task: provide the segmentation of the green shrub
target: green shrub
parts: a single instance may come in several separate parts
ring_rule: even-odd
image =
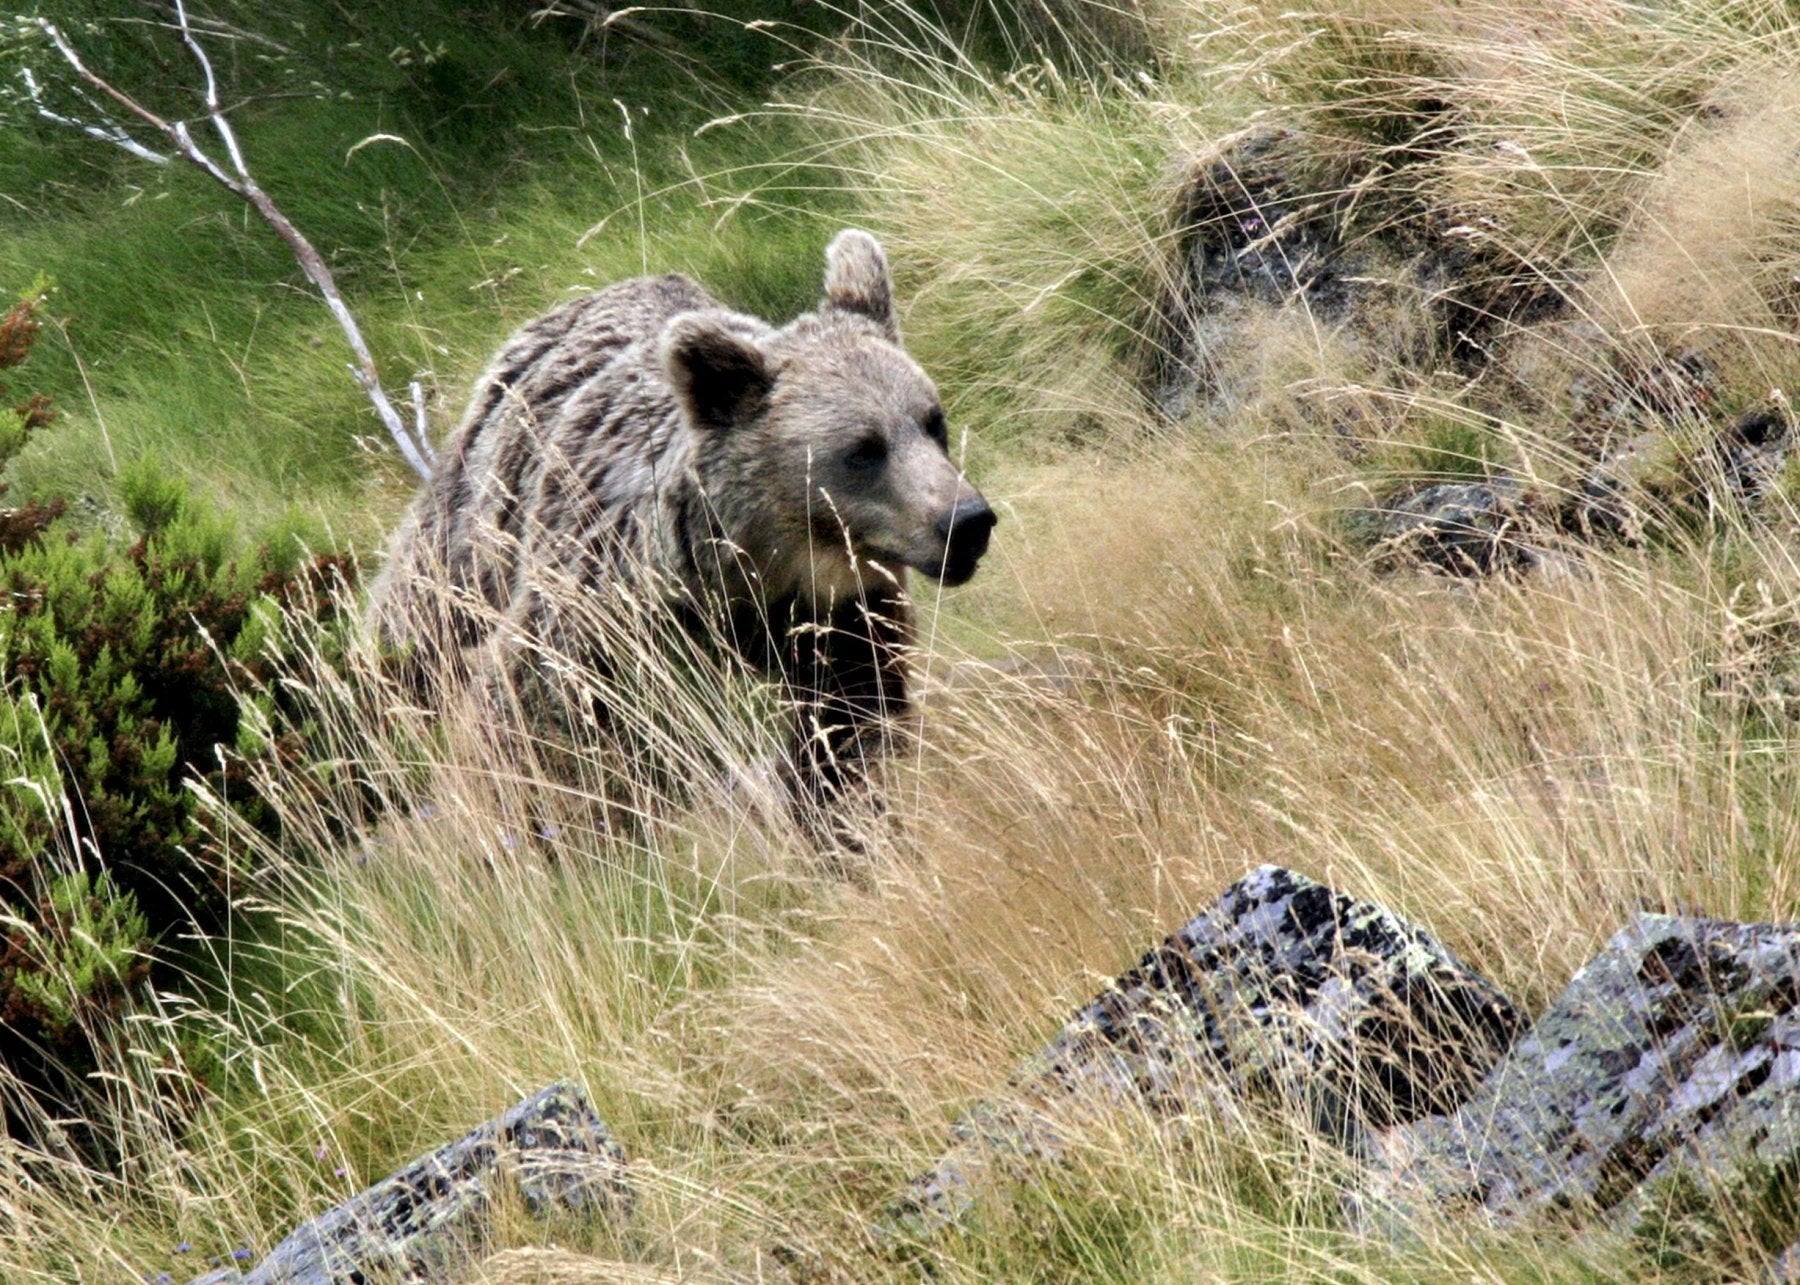
[[[128,545],[70,521],[60,503],[9,511],[0,529],[0,869],[0,1060],[27,1089],[64,1094],[94,1063],[94,1047],[125,998],[153,970],[157,944],[220,923],[241,863],[204,833],[188,778],[200,779],[254,827],[272,832],[274,817],[249,785],[243,751],[297,761],[301,734],[291,726],[273,741],[241,735],[239,691],[271,691],[274,673],[297,667],[283,652],[282,610],[296,599],[331,601],[321,590],[349,572],[341,558],[308,556],[295,533],[247,544],[233,526],[148,464],[126,470],[119,484],[136,540]],[[16,366],[29,350],[39,296],[33,295],[0,325],[0,362]],[[0,433],[0,467],[50,412],[35,398]]]

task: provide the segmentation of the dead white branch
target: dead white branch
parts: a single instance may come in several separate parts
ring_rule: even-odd
[[[168,164],[171,158],[141,145],[116,123],[99,113],[97,122],[84,122],[53,111],[44,103],[40,86],[30,68],[22,68],[19,73],[38,116],[54,123],[79,130],[95,138],[118,146],[140,159],[157,164]],[[92,102],[83,95],[84,101]]]
[[[344,334],[356,361],[350,363],[351,374],[370,400],[394,444],[421,478],[430,474],[432,455],[428,442],[424,401],[416,383],[413,387],[414,422],[409,426],[386,394],[370,350],[323,257],[252,177],[233,129],[220,103],[213,66],[191,27],[183,0],[174,0],[179,34],[204,75],[206,117],[223,147],[230,169],[223,166],[194,139],[185,120],[166,120],[88,68],[77,51],[54,24],[40,16],[35,22],[78,78],[169,140],[173,154],[198,168],[231,193],[249,204],[289,247],[300,267],[321,295]],[[171,158],[139,143],[124,127],[100,112],[98,122],[84,122],[50,111],[42,101],[36,80],[25,72],[27,90],[41,116],[117,146],[142,159],[164,164]]]

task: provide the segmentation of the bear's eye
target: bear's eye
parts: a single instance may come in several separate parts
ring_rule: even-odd
[[[853,470],[864,470],[876,467],[885,461],[889,452],[888,443],[884,437],[877,435],[871,435],[862,439],[844,455],[844,463]]]
[[[941,408],[935,408],[924,418],[923,431],[934,442],[947,449],[947,425],[945,416]]]

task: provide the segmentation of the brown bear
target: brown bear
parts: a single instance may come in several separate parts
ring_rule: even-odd
[[[567,613],[571,596],[637,604],[648,600],[701,646],[726,649],[783,687],[795,720],[783,774],[796,813],[815,835],[830,832],[848,790],[865,788],[867,767],[908,705],[909,567],[954,586],[970,579],[987,547],[997,517],[950,457],[946,419],[934,384],[901,347],[886,256],[869,233],[845,229],[828,246],[822,305],[779,328],[724,307],[682,275],[630,280],[560,306],[514,334],[476,385],[471,404],[394,540],[370,598],[369,621],[384,641],[413,648],[414,671],[428,687],[452,674],[518,666],[542,644],[605,671],[629,659]]]

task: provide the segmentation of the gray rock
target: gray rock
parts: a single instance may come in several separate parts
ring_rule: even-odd
[[[1676,457],[1676,445],[1665,432],[1640,433],[1603,455],[1588,472],[1574,498],[1573,526],[1583,537],[1611,537],[1633,544],[1641,542],[1651,526],[1653,512],[1668,501],[1684,471]]]
[[[632,1204],[623,1153],[577,1087],[561,1081],[542,1090],[456,1142],[418,1160],[335,1209],[301,1226],[247,1274],[216,1273],[191,1284],[243,1281],[247,1285],[349,1285],[371,1279],[419,1280],[440,1278],[457,1262],[469,1241],[480,1236],[480,1222],[499,1183],[508,1179],[530,1211],[539,1215],[558,1210],[623,1218]]]
[[[1737,500],[1748,505],[1754,505],[1776,489],[1794,447],[1793,425],[1785,407],[1780,405],[1753,409],[1740,415],[1723,434],[1717,446],[1719,461],[1727,487]]]
[[[1516,480],[1500,477],[1483,482],[1433,484],[1397,499],[1379,511],[1379,550],[1388,558],[1427,565],[1457,575],[1482,575],[1510,567],[1529,565],[1536,557],[1519,539],[1527,514],[1522,488]]]
[[[1586,429],[1611,437],[1641,431],[1653,423],[1679,421],[1697,425],[1707,420],[1715,409],[1718,392],[1718,374],[1702,354],[1690,348],[1672,353],[1622,353],[1604,330],[1579,326],[1568,337],[1587,356],[1582,373],[1570,380],[1568,391],[1574,416]]]
[[[1634,544],[1644,539],[1659,512],[1708,505],[1733,509],[1752,508],[1777,487],[1793,448],[1792,426],[1785,408],[1778,405],[1747,410],[1722,429],[1704,431],[1700,444],[1683,444],[1664,430],[1638,433],[1600,458],[1587,473],[1573,502],[1573,525],[1582,535],[1612,537]]]
[[[1768,1224],[1770,1256],[1800,1235],[1800,969],[1800,928],[1644,915],[1615,936],[1493,1071],[1472,1098],[1454,1113],[1400,1125],[1377,1137],[1369,1183],[1350,1203],[1363,1227],[1402,1236],[1418,1219],[1451,1215],[1507,1224],[1540,1213],[1596,1216],[1664,1255],[1742,1242],[1742,1224]]]
[[[1163,305],[1159,361],[1151,382],[1152,401],[1172,419],[1184,419],[1206,393],[1219,391],[1221,352],[1238,337],[1247,304],[1304,305],[1312,315],[1327,322],[1343,316],[1348,309],[1358,268],[1343,262],[1330,203],[1298,194],[1287,172],[1295,153],[1293,131],[1275,129],[1252,132],[1197,169],[1179,190],[1174,217],[1179,246],[1179,286]]]
[[[1355,188],[1319,182],[1318,152],[1303,135],[1291,129],[1256,127],[1222,141],[1217,150],[1196,161],[1177,189],[1172,216],[1176,259],[1160,310],[1155,361],[1149,376],[1149,398],[1167,416],[1180,421],[1201,407],[1228,417],[1241,393],[1232,384],[1231,369],[1257,339],[1257,320],[1271,311],[1299,313],[1317,333],[1329,333],[1345,354],[1374,367],[1429,373],[1447,361],[1473,371],[1492,361],[1495,347],[1519,329],[1567,311],[1572,273],[1542,262],[1522,273],[1497,224],[1476,212],[1444,207],[1375,227]]]
[[[984,1170],[1056,1157],[1062,1145],[1055,1119],[1072,1100],[1090,1108],[1125,1102],[1172,1115],[1204,1103],[1258,1095],[1300,1108],[1322,1132],[1356,1151],[1366,1130],[1448,1109],[1463,1099],[1512,1041],[1521,1023],[1511,1002],[1428,934],[1369,902],[1354,901],[1292,871],[1264,865],[1227,889],[1216,904],[1154,950],[1086,1007],[1014,1076],[1016,1106],[977,1106],[955,1128],[956,1146],[933,1171],[917,1179],[893,1210],[892,1227],[904,1235],[925,1235],[963,1216]]]

